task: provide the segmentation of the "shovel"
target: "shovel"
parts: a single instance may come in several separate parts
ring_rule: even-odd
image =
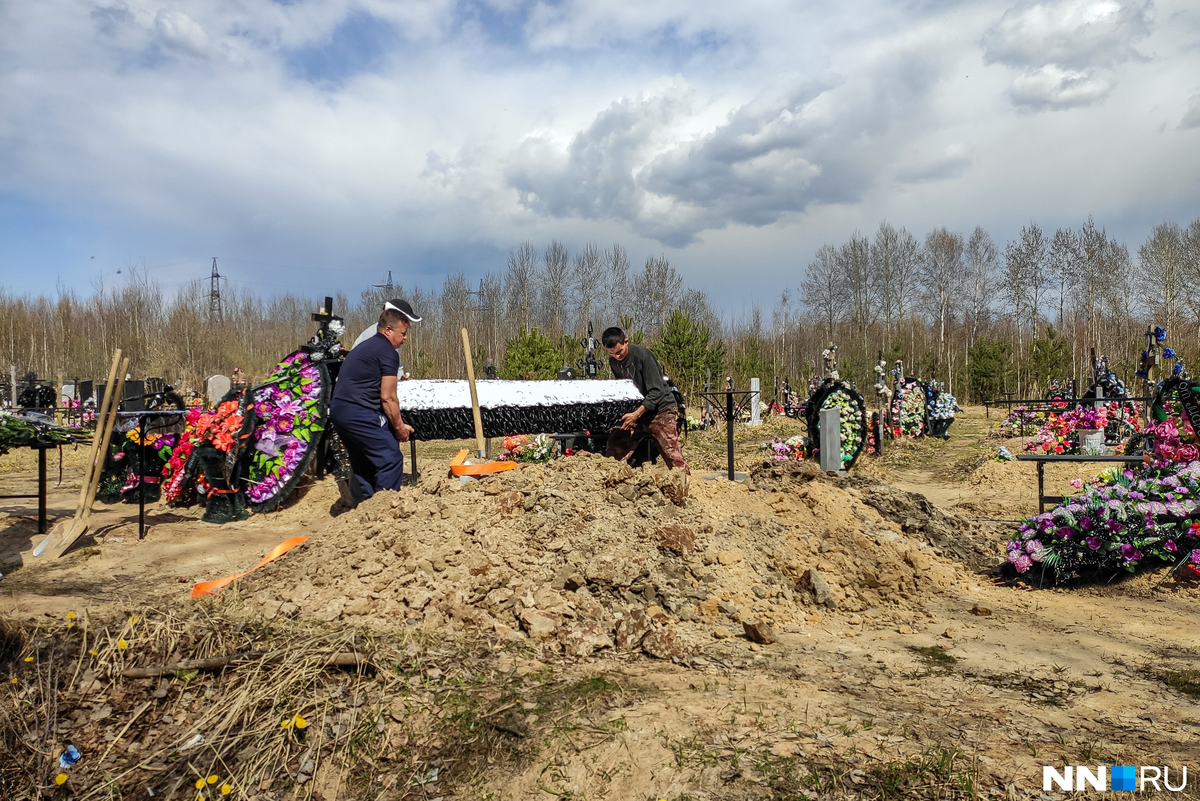
[[[451,462],[451,473],[457,476],[476,476],[516,468],[516,462],[488,462],[480,408],[475,380],[472,355],[467,328],[461,329],[471,399],[478,460],[467,460],[467,450],[461,450]]]

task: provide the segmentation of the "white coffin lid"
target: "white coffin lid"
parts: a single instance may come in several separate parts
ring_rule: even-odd
[[[596,404],[630,400],[641,400],[642,396],[631,380],[481,380],[476,382],[480,405],[484,408]],[[464,380],[447,380],[428,379],[400,381],[397,387],[400,408],[416,410],[433,409],[470,408],[471,404],[468,382]]]

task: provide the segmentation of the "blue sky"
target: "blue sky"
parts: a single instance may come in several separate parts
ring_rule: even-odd
[[[982,224],[1001,244],[1032,219],[1046,228],[1079,224],[1090,214],[1135,250],[1155,222],[1200,218],[1200,7],[1194,1],[1056,0],[1049,2],[775,2],[440,0],[0,0],[0,284],[18,292],[53,293],[59,285],[87,286],[143,264],[167,287],[206,274],[214,254],[230,279],[255,292],[356,293],[392,271],[398,281],[436,287],[447,273],[502,271],[507,252],[520,241],[623,242],[635,263],[662,252],[725,312],[772,302],[795,285],[816,248],[890,221],[919,235],[942,224],[965,233]]]

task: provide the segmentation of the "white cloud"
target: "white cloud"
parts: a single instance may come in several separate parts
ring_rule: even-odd
[[[1010,9],[983,35],[986,62],[1033,69],[1052,63],[1068,69],[1085,69],[1114,66],[1128,60],[1141,57],[1137,46],[1150,32],[1149,3],[1112,0],[1058,0],[1060,1],[1017,6]]]
[[[209,39],[203,28],[194,20],[186,14],[177,10],[161,9],[155,17],[155,26],[165,43],[178,50],[199,56],[206,56],[209,46]]]
[[[899,182],[912,184],[938,182],[957,178],[962,175],[972,162],[969,148],[963,143],[954,143],[949,145],[936,157],[929,159],[922,159],[901,169],[897,175]]]
[[[195,247],[205,254],[253,251],[261,260],[470,269],[474,252],[503,252],[522,239],[623,240],[634,253],[666,251],[699,282],[737,295],[756,283],[777,283],[824,240],[875,228],[882,216],[911,228],[983,224],[998,233],[1035,215],[1140,214],[1163,207],[1179,220],[1200,214],[1200,157],[1194,147],[1200,99],[1181,109],[1200,71],[1195,0],[1160,0],[1154,7],[1124,2],[962,3],[867,0],[854,4],[749,0],[744,4],[699,4],[678,0],[596,2],[332,0],[41,0],[0,6],[0,199],[44,209],[82,231],[89,226],[116,257]],[[26,234],[0,224],[0,274],[12,267],[5,250]],[[724,268],[733,258],[762,266],[729,278]],[[354,59],[371,33],[382,57]],[[56,274],[59,252],[46,252],[46,275]],[[1071,108],[1069,115],[1027,113]]]
[[[982,37],[985,63],[1001,64],[1023,70],[1012,82],[1009,94],[1014,104],[1026,111],[1054,110],[1089,105],[1103,101],[1115,85],[1114,71],[1123,63],[1145,58],[1138,47],[1151,31],[1148,2],[1108,0],[1059,0],[1055,2],[1022,5],[1009,9]]]
[[[1111,92],[1113,85],[1110,81],[1091,72],[1064,69],[1051,64],[1026,72],[1014,79],[1009,94],[1015,105],[1029,110],[1060,109],[1089,105],[1101,101]]]
[[[1195,128],[1200,127],[1200,93],[1192,95],[1189,101],[1188,109],[1183,118],[1181,124],[1181,128]]]
[[[530,137],[514,155],[508,178],[526,207],[551,216],[627,220],[639,234],[678,248],[693,242],[701,232],[735,225],[762,227],[803,212],[814,204],[856,202],[881,175],[888,157],[911,134],[906,128],[928,107],[937,64],[916,48],[907,48],[884,53],[852,80],[840,75],[827,74],[756,98],[729,110],[723,119],[689,134],[680,129],[703,113],[691,91],[677,86],[662,96],[620,100],[601,113],[562,148],[543,137]]]

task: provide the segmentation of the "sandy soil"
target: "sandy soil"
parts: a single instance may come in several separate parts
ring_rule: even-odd
[[[1068,591],[1006,586],[959,563],[950,585],[925,595],[902,615],[812,608],[767,645],[752,643],[729,619],[698,623],[694,652],[675,662],[604,650],[574,661],[552,650],[538,656],[546,665],[580,675],[602,675],[636,690],[621,707],[608,710],[593,722],[604,735],[582,744],[568,736],[548,743],[528,770],[498,774],[467,797],[492,798],[730,799],[771,797],[788,773],[812,762],[843,767],[815,795],[850,797],[874,766],[952,754],[958,774],[984,795],[1016,799],[1041,796],[1041,765],[1113,764],[1189,766],[1190,791],[1165,797],[1200,797],[1200,699],[1167,686],[1166,674],[1197,668],[1196,614],[1200,585],[1147,573],[1113,585]],[[293,535],[319,536],[339,525],[330,514],[337,492],[326,480],[277,513],[222,526],[203,524],[197,512],[151,508],[146,538],[138,540],[136,506],[98,507],[91,542],[56,562],[35,560],[27,553],[38,540],[31,509],[9,500],[0,505],[0,613],[14,618],[59,617],[69,609],[101,612],[187,602],[191,583],[247,569],[275,544]],[[1001,443],[1016,453],[1020,442],[992,439],[981,410],[968,410],[946,443],[906,444],[861,470],[950,510],[989,520],[1011,520],[1037,510],[1033,465],[988,460]],[[3,492],[31,491],[33,475],[19,456],[0,459]],[[52,516],[70,517],[78,489],[78,468],[68,464],[66,481],[50,495]],[[710,459],[719,442],[693,437],[688,446],[697,463]],[[1061,490],[1080,469],[1051,469],[1047,491]],[[764,491],[745,489],[747,500],[764,505]],[[741,442],[742,457],[752,458],[752,433]],[[740,636],[718,638],[718,627]]]

